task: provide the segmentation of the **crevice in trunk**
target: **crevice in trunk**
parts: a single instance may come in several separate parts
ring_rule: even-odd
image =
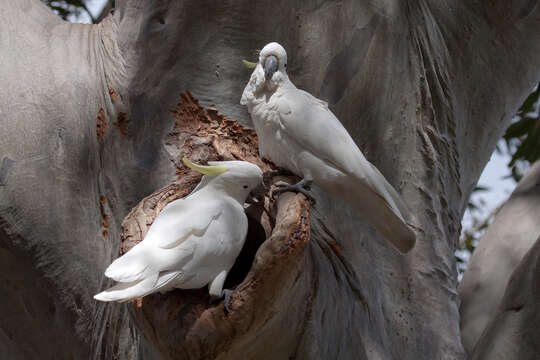
[[[266,239],[265,230],[258,220],[248,216],[248,231],[245,243],[241,251],[227,277],[225,284],[225,289],[234,289],[245,279],[251,269],[256,253]]]

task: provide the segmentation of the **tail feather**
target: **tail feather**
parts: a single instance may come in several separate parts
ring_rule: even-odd
[[[110,301],[124,302],[145,296],[151,293],[156,292],[165,287],[172,281],[182,275],[182,271],[175,271],[173,272],[166,272],[161,274],[155,274],[145,279],[127,283],[120,283],[94,296],[94,299],[107,302]]]
[[[148,262],[146,261],[144,251],[140,251],[136,246],[124,255],[115,260],[105,271],[105,276],[113,279],[119,282],[123,282],[130,283],[139,281],[148,278],[152,269],[148,266]]]
[[[373,226],[399,251],[402,253],[407,253],[414,247],[416,240],[416,235],[408,224],[406,224],[390,205],[386,202],[379,202],[375,209],[369,212],[368,219]]]
[[[369,163],[370,167],[374,172],[376,176],[376,181],[380,184],[382,184],[382,188],[384,189],[383,194],[381,194],[393,209],[394,212],[398,213],[405,222],[410,221],[412,217],[410,211],[406,205],[403,201],[401,197],[394,188],[373,164]]]
[[[364,185],[360,182],[356,182],[348,193],[353,195],[346,197],[350,202],[378,231],[387,240],[401,253],[406,253],[414,247],[416,240],[416,236],[412,229],[406,222],[412,217],[409,211],[395,190],[384,180],[385,184],[383,189],[387,190],[382,194],[370,187]],[[387,201],[388,195],[392,197]]]

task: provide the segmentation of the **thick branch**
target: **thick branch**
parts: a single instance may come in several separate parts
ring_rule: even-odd
[[[524,256],[519,264],[512,273],[500,303],[475,346],[470,358],[474,360],[509,359],[530,360],[536,360],[540,351],[540,339],[537,332],[540,327],[540,285],[540,236]]]
[[[462,339],[465,348],[470,354],[488,324],[493,319],[500,304],[507,285],[508,280],[526,253],[533,245],[540,233],[540,162],[536,162],[522,179],[510,197],[497,214],[494,221],[481,239],[471,259],[467,270],[459,287]]]

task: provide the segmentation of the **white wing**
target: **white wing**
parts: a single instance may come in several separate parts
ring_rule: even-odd
[[[191,196],[187,198],[177,200],[168,204],[155,219],[144,240],[150,243],[166,249],[174,247],[178,245],[191,235],[201,236],[206,230],[212,221],[218,218],[221,214],[223,210],[222,204],[214,199],[210,198],[209,194],[205,193],[206,196]]]
[[[105,271],[105,276],[120,282],[130,282],[137,281],[164,270],[175,270],[166,267],[173,262],[178,269],[193,256],[196,242],[182,243],[192,235],[200,238],[204,234],[211,222],[220,216],[223,208],[218,201],[211,199],[202,199],[206,196],[189,196],[191,197],[174,201],[167,205],[155,219],[143,241],[137,245],[124,255],[113,262]],[[164,251],[174,248],[175,252],[171,253]],[[170,257],[174,259],[168,261]]]

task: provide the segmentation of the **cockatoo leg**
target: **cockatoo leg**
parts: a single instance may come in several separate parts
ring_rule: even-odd
[[[279,188],[272,191],[273,198],[276,194],[280,194],[286,192],[292,192],[301,193],[309,199],[312,204],[316,204],[316,200],[310,193],[312,183],[311,179],[305,178],[295,184],[291,185],[288,184],[276,183],[276,186]]]
[[[209,288],[209,293],[212,299],[211,302],[219,300],[224,299],[224,306],[227,313],[229,313],[231,309],[230,306],[232,291],[228,289],[222,289],[228,272],[224,270],[218,274],[214,280],[210,283]]]
[[[290,171],[284,168],[280,167],[276,168],[276,169],[264,172],[264,174],[263,175],[265,180],[270,179],[277,176],[294,176],[294,174]]]

